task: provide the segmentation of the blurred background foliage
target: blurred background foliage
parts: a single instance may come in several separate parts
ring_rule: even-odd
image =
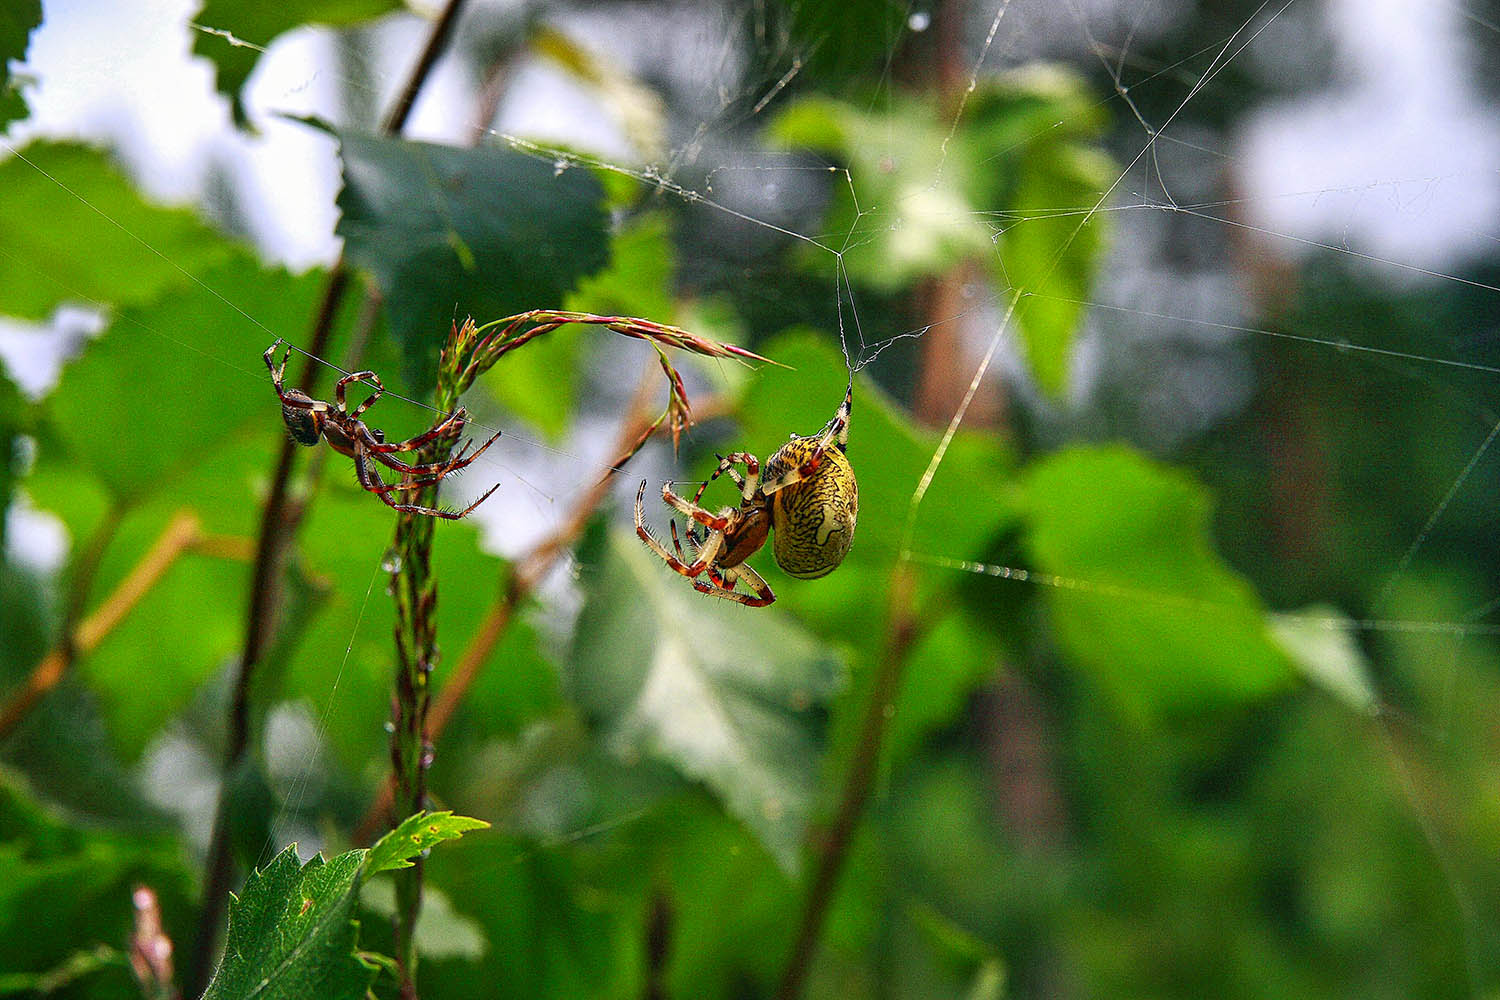
[[[507,431],[463,487],[502,486],[489,511],[437,530],[440,734],[430,781],[435,804],[494,824],[431,856],[419,984],[426,997],[744,997],[776,996],[805,957],[808,997],[1428,997],[1500,995],[1500,788],[1497,778],[1494,458],[1500,255],[1489,249],[1417,279],[1342,252],[1298,253],[1235,216],[1236,162],[1224,149],[1268,102],[1327,85],[1335,58],[1307,3],[1274,25],[1296,73],[1247,49],[1268,12],[1249,3],[1171,5],[1170,16],[1047,29],[1040,3],[757,2],[694,13],[675,3],[474,5],[458,21],[446,56],[466,79],[470,138],[383,136],[372,92],[392,89],[428,29],[422,16],[382,0],[208,0],[190,37],[238,129],[298,128],[339,150],[338,234],[360,290],[335,315],[323,357],[423,399],[449,319],[547,307],[638,315],[746,346],[786,366],[750,368],[677,357],[700,417],[676,458],[658,441],[603,498],[589,494],[640,382],[658,395],[654,355],[593,330],[561,330],[507,357],[465,400],[480,425]],[[290,843],[331,852],[369,841],[388,767],[393,617],[385,588],[392,517],[332,454],[299,455],[273,613],[247,626],[265,647],[252,682],[249,760],[222,768],[265,502],[284,431],[259,356],[277,335],[304,344],[332,265],[292,273],[252,247],[255,220],[222,188],[197,207],[161,205],[107,147],[26,133],[27,40],[48,12],[25,1],[0,14],[0,122],[12,125],[0,171],[0,315],[66,330],[66,309],[85,307],[99,330],[69,339],[57,382],[26,392],[0,373],[0,538],[0,993],[157,997],[130,972],[131,888],[152,887],[182,968],[193,951],[214,803],[225,798],[239,879]],[[796,582],[758,555],[778,602],[758,611],[702,598],[637,543],[628,520],[636,482],[707,475],[718,449],[769,453],[830,419],[849,361],[857,361],[850,449],[863,500],[855,549],[827,579]],[[342,111],[287,123],[245,102],[262,49],[311,23],[336,32]],[[496,116],[524,68],[548,65],[624,138],[609,150],[508,139]],[[721,75],[711,110],[642,39],[674,22],[708,23]],[[368,416],[394,440],[422,430],[433,414],[391,395]],[[361,946],[389,951],[389,899],[365,896]],[[1493,21],[1474,15],[1466,45],[1500,61]],[[1019,42],[989,56],[997,18],[1014,7]],[[59,556],[37,560],[35,536],[61,528]],[[943,432],[998,345],[952,440]],[[391,24],[406,32],[399,58],[375,42]],[[1150,147],[1147,122],[1187,138]],[[535,455],[565,470],[542,486]]]

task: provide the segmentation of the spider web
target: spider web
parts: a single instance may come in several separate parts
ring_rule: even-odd
[[[1163,456],[1209,456],[1237,422],[1271,431],[1280,415],[1255,411],[1251,354],[1272,342],[1296,347],[1279,362],[1337,398],[1381,401],[1416,392],[1430,411],[1454,415],[1453,439],[1434,449],[1449,465],[1420,475],[1443,484],[1416,524],[1395,523],[1399,552],[1363,619],[1327,614],[1318,623],[1356,636],[1380,671],[1378,635],[1426,644],[1452,684],[1463,658],[1492,653],[1500,598],[1492,580],[1463,588],[1460,613],[1420,619],[1399,612],[1402,590],[1441,573],[1495,478],[1494,341],[1500,232],[1500,146],[1471,68],[1496,51],[1500,27],[1472,6],[1270,0],[1221,20],[1172,2],[997,0],[968,7],[952,51],[961,68],[955,97],[923,152],[933,160],[929,192],[955,167],[953,144],[985,83],[1039,59],[1063,60],[1105,87],[1116,170],[1102,198],[1029,213],[973,213],[998,238],[1039,219],[1070,219],[1071,233],[1054,248],[1053,269],[1096,216],[1108,216],[1116,231],[1087,300],[1063,394],[1038,389],[1017,331],[1029,292],[969,282],[967,304],[920,322],[891,324],[853,269],[906,207],[873,200],[848,169],[758,147],[755,134],[819,49],[763,33],[764,19],[714,7],[676,10],[666,30],[646,6],[563,11],[556,23],[670,94],[672,127],[660,153],[645,157],[589,95],[570,88],[540,63],[524,66],[485,136],[564,170],[581,165],[619,173],[691,207],[721,248],[684,273],[689,286],[720,288],[723,260],[764,261],[794,244],[812,260],[847,367],[908,398],[933,331],[951,335],[946,361],[956,370],[926,472],[911,485],[902,558],[972,576],[978,585],[1088,593],[1146,614],[1175,596],[912,547],[913,526],[958,429],[994,419],[1000,398],[1039,445],[1124,436]],[[256,221],[249,233],[268,254],[299,266],[331,259],[337,168],[324,144],[265,116],[263,141],[222,132],[222,110],[201,90],[174,85],[178,99],[143,129],[102,118],[85,99],[52,89],[53,68],[35,102],[42,129],[95,135],[115,142],[154,195],[204,198],[219,216]],[[260,112],[354,116],[387,100],[421,24],[397,17],[345,44],[327,32],[301,32],[270,47],[248,101]],[[1468,321],[1415,344],[1351,321],[1341,336],[1305,332],[1266,316],[1261,297],[1300,266],[1401,292],[1468,290]],[[527,487],[518,499],[481,511],[501,552],[514,556],[548,531],[561,499],[595,478],[607,459],[599,422],[584,418],[580,435],[557,447],[506,427],[511,458],[485,457],[476,467]],[[1403,746],[1413,731],[1442,746],[1459,705],[1414,718],[1393,699],[1380,701],[1377,720],[1434,860],[1463,915],[1471,992],[1483,993],[1477,962],[1498,931]],[[470,83],[454,59],[435,76],[408,131],[412,137],[465,142]],[[132,62],[118,44],[86,45],[88,18],[59,28],[52,10],[31,56],[42,67],[62,42],[118,77]],[[911,3],[902,28],[886,38],[887,72],[865,111],[895,120],[900,48],[933,29],[932,13]],[[848,228],[824,232],[808,228],[835,196],[855,206]],[[1291,566],[1267,586],[1303,603],[1334,602],[1335,594],[1300,592]],[[802,302],[768,271],[758,293],[772,311]],[[208,178],[202,164],[248,154],[254,165]],[[890,138],[865,138],[863,151],[896,159],[906,151]],[[639,472],[656,481],[671,475],[668,456],[653,451]],[[243,358],[219,357],[228,378],[265,377]],[[600,412],[618,412],[624,397],[600,382]],[[159,329],[171,349],[208,351]],[[192,22],[184,4],[180,23],[213,35],[222,29]],[[206,284],[229,312],[259,323]],[[1231,99],[1236,86],[1255,91],[1254,103]],[[705,58],[673,58],[692,43]]]

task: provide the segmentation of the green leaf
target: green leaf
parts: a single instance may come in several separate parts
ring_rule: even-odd
[[[184,514],[198,518],[203,532],[249,540],[255,536],[260,488],[285,429],[260,356],[273,335],[247,320],[228,320],[224,303],[194,287],[171,290],[152,304],[128,308],[64,370],[58,387],[44,403],[37,466],[27,486],[38,506],[62,516],[76,550],[93,537],[111,506],[124,512],[85,600],[86,611],[97,609],[155,545],[172,519]],[[130,612],[79,665],[108,717],[112,736],[127,759],[137,755],[172,714],[186,705],[199,684],[236,652],[243,635],[249,561],[188,551],[181,554]],[[297,278],[239,257],[204,274],[211,286],[277,330],[304,327],[321,291],[322,276],[314,272]],[[141,698],[142,679],[149,679],[152,697]],[[139,443],[122,454],[119,441]],[[101,430],[101,414],[108,414],[108,433]]]
[[[483,322],[541,307],[557,307],[577,280],[607,264],[608,248],[602,186],[587,170],[563,169],[506,148],[461,149],[338,131],[345,183],[337,201],[343,213],[337,228],[350,260],[373,274],[382,291],[394,335],[404,348],[409,381],[420,391],[432,383],[439,349],[454,320],[470,315]]]
[[[0,132],[12,122],[26,117],[29,112],[18,82],[12,78],[9,68],[9,61],[24,61],[31,33],[41,24],[43,14],[40,0],[14,0],[0,8]]]
[[[428,881],[423,888],[421,913],[414,936],[415,947],[422,959],[461,959],[471,963],[481,959],[487,950],[484,931],[477,922],[456,911],[448,894]],[[385,923],[394,922],[398,913],[395,886],[390,880],[376,880],[364,884],[361,889],[361,905],[381,917]]]
[[[636,870],[618,878],[600,878],[591,870],[584,838],[570,838],[568,845],[550,846],[500,833],[480,838],[464,838],[449,849],[435,852],[424,865],[429,882],[444,889],[459,904],[464,916],[481,927],[488,944],[480,960],[444,960],[428,955],[420,965],[422,994],[437,997],[483,997],[487,1000],[624,1000],[641,996],[639,949],[643,938],[637,906],[630,905],[635,892],[621,888],[623,882],[637,883],[644,874]]]
[[[389,717],[392,676],[392,603],[383,590],[390,576],[381,566],[392,538],[393,512],[355,483],[351,463],[341,459],[330,465],[298,540],[299,559],[307,574],[326,587],[326,600],[304,632],[273,667],[278,676],[261,678],[278,697],[301,700],[325,717],[325,736],[337,759],[371,785],[379,776],[378,762],[388,761],[388,735],[369,720]],[[440,785],[452,778],[452,765],[490,740],[513,737],[537,718],[554,711],[562,702],[557,667],[541,653],[536,632],[519,613],[487,660],[438,746],[433,782]],[[431,681],[437,691],[449,680],[451,665],[458,663],[503,584],[506,562],[480,550],[478,527],[467,521],[439,523],[433,554],[433,570],[438,586],[437,627],[443,658]],[[514,482],[484,455],[469,471],[463,485],[475,492],[497,481]],[[390,417],[431,417],[429,413],[393,401]],[[468,790],[456,783],[444,793],[459,797]],[[325,708],[332,693],[337,696],[332,709]]]
[[[363,851],[346,852],[325,863],[320,855],[301,865],[294,844],[248,878],[241,894],[230,901],[224,958],[204,995],[204,1000],[266,1000],[317,997],[332,1000],[361,1000],[374,979],[375,969],[355,956],[358,924],[354,919]]]
[[[592,558],[587,600],[577,627],[572,660],[575,697],[596,722],[604,745],[623,760],[656,759],[709,786],[788,870],[794,870],[814,803],[820,755],[820,730],[814,710],[839,686],[840,664],[803,631],[772,610],[759,609],[753,614],[729,602],[704,599],[631,535],[609,533]]]
[[[1092,148],[1061,142],[1035,145],[1022,159],[1011,209],[1017,220],[1006,230],[995,265],[996,280],[1026,293],[1016,313],[1033,374],[1045,392],[1058,397],[1066,387],[1072,342],[1085,307],[1107,231],[1106,216],[1102,213],[1081,214],[1077,208],[1099,205],[1113,177],[1113,167],[1107,156]]]
[[[216,88],[229,98],[235,123],[243,128],[247,123],[246,111],[241,98],[241,91],[264,50],[282,33],[307,24],[342,26],[358,23],[403,7],[401,0],[286,0],[274,4],[257,0],[207,0],[195,18],[194,54],[208,59],[216,66]]]
[[[779,0],[789,17],[789,35],[801,62],[816,79],[841,81],[884,66],[888,69],[890,53],[906,34],[907,19],[913,9],[911,5],[887,0],[847,0],[837,3],[821,3],[814,0]]]
[[[300,329],[314,308],[325,279],[318,271],[295,277],[282,270],[264,268],[244,255],[203,274],[204,283],[257,318],[254,323],[231,311],[220,298],[195,287],[176,289],[148,305],[127,309],[82,355],[65,367],[58,387],[45,403],[51,436],[79,469],[94,475],[119,498],[134,503],[173,488],[175,478],[217,455],[245,434],[258,432],[273,439],[283,433],[277,402],[260,356],[279,330]],[[150,444],[123,459],[116,435]],[[100,433],[100,414],[108,414],[113,434]],[[203,415],[203,419],[182,419],[185,412]]]
[[[380,839],[370,850],[364,864],[363,878],[385,871],[411,867],[413,858],[444,840],[456,839],[468,831],[488,828],[490,824],[482,820],[454,815],[449,811],[415,813]]]
[[[192,276],[237,254],[234,245],[209,229],[189,211],[164,208],[146,203],[105,154],[77,144],[37,142],[0,164],[0,231],[6,234],[7,253],[0,256],[0,313],[28,319],[45,319],[60,303],[80,301],[120,307],[148,302],[167,290],[188,284]],[[218,302],[220,324],[227,320],[224,303]]]
[[[973,692],[995,675],[1002,656],[989,628],[959,608],[953,608],[941,620],[928,624],[909,653],[896,701],[896,712],[889,725],[885,758],[889,761],[901,761],[912,755],[926,738],[961,716]]]
[[[58,974],[79,949],[95,945],[124,946],[133,924],[132,890],[143,884],[157,893],[168,935],[178,942],[190,938],[195,875],[178,840],[141,826],[138,814],[135,829],[120,834],[91,823],[81,823],[38,801],[15,774],[0,770],[0,868],[6,875],[0,882],[0,969],[10,973]],[[119,984],[129,984],[129,975],[120,975]]]
[[[1046,589],[1059,640],[1079,667],[1092,672],[1123,708],[1147,718],[1257,699],[1290,686],[1295,674],[1253,589],[1212,550],[1208,528],[1210,501],[1205,490],[1182,474],[1120,446],[1065,449],[1032,467],[1024,482],[1026,542],[1038,570],[1061,577],[1062,586]]]

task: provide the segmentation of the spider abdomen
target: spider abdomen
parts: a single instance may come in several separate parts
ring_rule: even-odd
[[[840,565],[851,547],[858,513],[858,490],[853,469],[843,451],[835,446],[824,451],[817,469],[808,477],[771,493],[774,557],[783,570],[795,578],[812,579],[826,575]],[[783,469],[796,467],[809,458],[816,448],[818,438],[796,438],[784,445],[767,463],[766,474],[768,481]]]

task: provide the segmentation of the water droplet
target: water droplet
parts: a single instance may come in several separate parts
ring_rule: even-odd
[[[394,722],[387,720],[383,725],[383,729],[388,734],[394,734],[396,727]]]
[[[554,176],[559,176],[569,168],[570,164],[566,159],[559,158],[553,163]]]
[[[911,31],[920,33],[928,29],[931,23],[931,14],[926,11],[913,11],[908,18],[908,27]]]
[[[388,573],[394,574],[400,572],[403,566],[403,560],[401,555],[396,549],[392,548],[387,550],[382,558],[381,569]]]

